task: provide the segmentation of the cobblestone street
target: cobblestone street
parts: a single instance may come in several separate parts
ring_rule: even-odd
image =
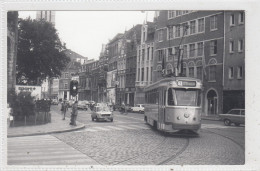
[[[75,164],[88,165],[90,164],[97,165],[184,165],[188,164],[197,165],[241,165],[245,163],[244,138],[244,127],[224,126],[222,122],[218,121],[203,121],[202,128],[198,133],[198,136],[185,136],[168,134],[164,134],[158,131],[154,130],[143,121],[143,114],[131,113],[127,115],[123,115],[118,112],[114,112],[114,122],[91,122],[90,111],[79,111],[78,121],[84,123],[87,128],[71,132],[58,133],[50,135],[47,140],[55,138],[55,142],[63,145],[58,145],[69,150],[60,149],[63,151],[57,150],[47,158],[44,151],[54,149],[51,146],[41,145],[36,154],[31,153],[34,151],[31,147],[37,146],[38,139],[47,139],[43,136],[32,136],[28,141],[26,137],[20,137],[20,139],[10,138],[9,148],[10,160],[12,164],[54,164],[50,159],[55,158],[61,158],[55,164]],[[27,153],[25,161],[18,161],[11,158],[15,156],[15,149],[19,149],[14,142],[23,140],[29,142],[22,146]],[[51,108],[58,113],[59,106]],[[30,160],[29,152],[34,157]],[[34,155],[37,155],[36,159]]]

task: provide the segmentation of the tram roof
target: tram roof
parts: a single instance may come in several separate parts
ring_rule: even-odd
[[[167,83],[171,81],[183,80],[196,81],[200,81],[200,79],[189,77],[166,77],[168,78],[164,78],[146,87],[145,86],[145,91],[146,91],[153,88],[157,86],[159,87],[160,86],[168,86],[168,85]]]

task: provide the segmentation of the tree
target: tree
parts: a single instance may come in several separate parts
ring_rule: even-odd
[[[66,56],[62,51],[66,49],[65,44],[62,44],[60,40],[56,30],[52,24],[43,20],[33,20],[28,18],[24,20],[20,19],[18,27],[18,35],[19,33],[18,41],[17,64],[17,76],[16,74],[17,83],[19,84],[40,85],[46,77],[56,77],[61,75],[61,71],[65,68],[70,61],[70,58]]]

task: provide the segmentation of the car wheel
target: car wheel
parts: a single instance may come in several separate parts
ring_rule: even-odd
[[[142,113],[141,109],[139,112],[140,113]]]
[[[229,119],[225,119],[224,122],[224,123],[226,126],[230,126],[231,125],[231,121]]]
[[[235,126],[240,126],[240,124],[239,123],[235,123]]]
[[[111,119],[111,122],[113,122],[113,119]]]

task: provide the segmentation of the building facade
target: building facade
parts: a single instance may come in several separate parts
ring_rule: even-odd
[[[123,61],[124,63],[124,58],[123,58],[120,56],[121,54],[123,38],[123,34],[122,33],[118,33],[112,40],[111,39],[107,45],[108,55],[108,63],[107,82],[107,94],[108,102],[110,103],[117,104],[121,104],[123,99],[122,100],[121,91],[120,87],[123,87],[123,81],[122,77],[124,68],[121,68]],[[119,66],[120,68],[120,75],[119,73]],[[119,75],[122,78],[120,79],[119,80]],[[120,83],[121,80],[121,85]]]
[[[203,111],[203,115],[215,115],[222,112],[223,96],[223,72],[224,42],[224,11],[160,11],[156,25],[157,25],[155,36],[155,54],[153,78],[154,83],[162,78],[162,71],[166,74],[174,72],[178,65],[178,63],[182,65],[182,69],[180,75],[185,76],[198,78],[202,80],[204,88],[202,93],[203,97],[202,107]]]
[[[135,104],[144,104],[145,100],[144,88],[152,83],[153,79],[153,74],[154,66],[153,68],[154,61],[153,63],[154,57],[154,41],[155,27],[155,23],[153,22],[145,22],[142,26],[141,30],[140,39],[140,43],[137,48],[137,52],[136,71],[136,79],[135,83],[136,89]]]
[[[225,47],[224,70],[224,75],[223,86],[224,84],[223,91],[223,113],[227,112],[233,108],[245,108],[245,16],[244,11],[225,11],[225,34],[224,32],[225,38]]]
[[[52,23],[54,27],[55,25],[55,11],[37,11],[36,15],[36,19],[39,19],[37,20],[42,19],[43,19],[47,21]]]

